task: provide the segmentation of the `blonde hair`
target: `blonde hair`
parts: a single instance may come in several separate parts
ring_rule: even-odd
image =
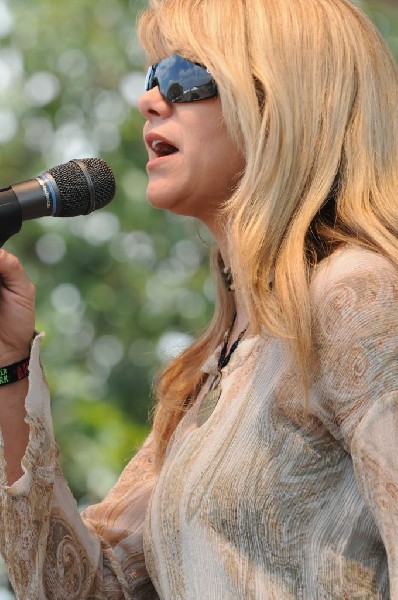
[[[153,0],[139,21],[139,35],[151,63],[176,52],[206,65],[218,83],[224,119],[237,144],[244,149],[246,168],[237,188],[222,210],[226,223],[232,272],[253,331],[260,334],[262,327],[289,341],[302,374],[304,389],[309,386],[309,364],[312,348],[309,278],[314,265],[342,243],[354,242],[382,253],[398,265],[398,222],[396,205],[398,185],[398,80],[396,66],[382,38],[366,16],[347,0],[229,0],[227,6],[220,0]],[[158,384],[158,401],[154,423],[158,464],[161,465],[167,444],[180,419],[193,400],[203,382],[200,365],[220,342],[235,309],[233,300],[225,290],[215,267],[217,298],[214,316],[208,328],[196,342],[166,368]],[[221,257],[217,251],[212,262],[219,263]]]

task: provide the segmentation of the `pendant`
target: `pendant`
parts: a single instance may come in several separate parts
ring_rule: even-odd
[[[219,400],[221,393],[221,372],[215,376],[208,392],[203,396],[198,412],[197,422],[198,428],[206,422],[213,412]]]

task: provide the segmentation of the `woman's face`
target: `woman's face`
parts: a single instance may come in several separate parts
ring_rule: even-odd
[[[147,196],[150,203],[157,208],[167,209],[177,214],[195,216],[204,222],[214,232],[216,211],[229,196],[244,167],[244,157],[230,137],[222,117],[220,98],[214,98],[186,103],[171,103],[164,99],[157,86],[141,96],[138,102],[138,108],[145,118],[144,135],[149,157],[147,165],[148,181]]]

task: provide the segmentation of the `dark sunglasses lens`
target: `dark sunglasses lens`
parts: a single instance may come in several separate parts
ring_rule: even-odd
[[[189,102],[209,98],[217,95],[217,87],[215,82],[211,75],[204,66],[199,65],[181,57],[174,55],[163,60],[151,67],[148,71],[145,88],[147,91],[159,85],[160,93],[170,102]]]

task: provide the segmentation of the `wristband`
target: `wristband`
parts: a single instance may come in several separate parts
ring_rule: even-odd
[[[25,358],[20,361],[4,367],[0,367],[0,386],[13,383],[28,377],[29,373],[29,366],[30,356]]]

